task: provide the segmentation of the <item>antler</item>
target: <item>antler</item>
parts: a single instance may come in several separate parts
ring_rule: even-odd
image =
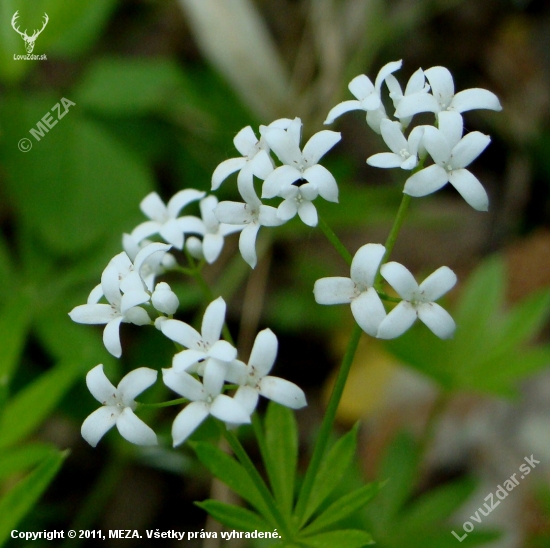
[[[25,38],[27,37],[26,33],[26,29],[25,28],[25,32],[21,32],[18,27],[15,26],[17,18],[18,18],[18,9],[13,16],[12,19],[11,23],[14,30],[18,33]]]
[[[45,12],[44,17],[44,22],[42,28],[39,30],[35,30],[31,38],[34,39],[43,31],[49,20],[48,16]]]

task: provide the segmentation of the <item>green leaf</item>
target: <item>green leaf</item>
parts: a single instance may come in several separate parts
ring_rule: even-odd
[[[4,480],[14,473],[19,472],[35,465],[58,451],[55,446],[41,443],[35,443],[2,452],[0,456],[0,481]]]
[[[15,292],[4,306],[0,312],[0,378],[4,384],[8,384],[17,365],[27,336],[31,318],[31,298],[26,292]]]
[[[246,509],[214,500],[208,500],[201,502],[194,503],[203,509],[207,512],[215,519],[227,527],[238,530],[245,531],[273,531],[272,527],[256,513]]]
[[[378,492],[383,484],[377,483],[371,483],[341,497],[324,510],[314,521],[303,530],[303,534],[307,535],[319,532],[346,518],[355,512],[363,508]]]
[[[5,448],[18,442],[30,434],[37,428],[55,407],[81,372],[80,368],[76,367],[73,362],[62,362],[44,374],[20,391],[6,403],[3,414],[0,420],[0,448]]]
[[[263,457],[275,498],[281,508],[288,516],[291,512],[293,504],[295,479],[298,451],[298,436],[297,427],[293,411],[274,402],[270,402],[267,411],[265,419],[265,439],[266,453]]]
[[[0,545],[3,545],[9,537],[11,532],[17,525],[22,518],[31,510],[57,473],[68,453],[69,452],[58,452],[48,457],[33,471],[0,499]]]
[[[302,524],[306,522],[326,499],[334,489],[338,485],[354,459],[357,445],[357,440],[358,424],[356,424],[353,429],[339,439],[330,450],[327,454],[322,463],[315,478],[306,507]]]
[[[332,548],[336,547],[341,548],[360,548],[364,546],[374,544],[374,540],[372,539],[371,535],[363,531],[350,529],[351,530],[344,530],[334,531],[312,536],[300,537],[300,541],[309,546],[316,548]]]
[[[211,473],[259,511],[263,516],[269,516],[270,512],[253,481],[247,473],[244,467],[233,458],[222,450],[207,442],[191,442],[190,445],[195,451],[200,461],[209,469]]]

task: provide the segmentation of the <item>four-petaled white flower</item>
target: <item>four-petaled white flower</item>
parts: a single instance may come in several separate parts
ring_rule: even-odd
[[[307,183],[299,186],[291,185],[286,187],[280,192],[283,202],[278,206],[277,213],[278,217],[284,221],[288,221],[298,213],[301,220],[308,226],[315,227],[318,222],[318,217],[316,209],[312,202],[319,194],[317,187],[311,183]]]
[[[263,131],[268,127],[278,127],[282,129],[287,129],[292,120],[287,119],[279,119],[266,126],[260,126],[260,134],[262,135],[259,140],[250,126],[244,128],[238,132],[233,141],[236,149],[244,156],[241,157],[228,159],[219,164],[214,171],[212,178],[212,191],[217,190],[225,179],[234,172],[240,171],[249,164],[252,172],[255,176],[263,180],[273,171],[274,167],[272,161],[269,156],[269,146],[263,138]]]
[[[92,292],[88,300],[88,304],[75,307],[69,314],[72,320],[78,323],[89,324],[106,324],[103,334],[103,341],[107,350],[115,357],[120,357],[122,353],[119,332],[120,322],[132,323],[136,325],[145,325],[150,324],[151,320],[145,310],[137,305],[146,303],[150,300],[150,296],[137,272],[131,272],[120,281],[119,268],[112,260],[103,272],[101,281],[100,292],[96,287]],[[110,304],[97,303],[102,293]]]
[[[206,365],[202,383],[186,372],[178,372],[175,368],[163,369],[163,379],[165,384],[174,391],[192,401],[175,418],[172,428],[173,447],[177,446],[184,442],[203,421],[210,415],[230,424],[241,424],[250,423],[250,416],[240,403],[221,392],[227,364],[211,358]]]
[[[226,363],[230,362],[236,358],[237,351],[229,342],[220,340],[221,333],[225,320],[226,304],[220,296],[206,308],[203,318],[200,334],[188,324],[178,320],[167,320],[160,323],[160,329],[164,335],[188,349],[174,355],[173,366],[177,371],[187,371],[193,366],[213,358]]]
[[[291,382],[281,378],[268,375],[274,364],[278,349],[278,342],[274,333],[269,329],[265,329],[256,336],[248,364],[236,360],[229,364],[226,376],[227,381],[240,385],[234,397],[250,415],[255,409],[260,395],[292,409],[299,409],[307,405],[305,394],[298,386]]]
[[[336,118],[347,112],[354,110],[363,110],[367,112],[367,121],[374,131],[379,132],[380,121],[386,117],[385,111],[381,99],[381,88],[383,83],[389,75],[402,67],[402,61],[395,62],[391,62],[382,67],[377,76],[374,85],[366,75],[360,75],[356,77],[349,83],[348,87],[351,92],[356,98],[356,100],[350,100],[340,103],[331,109],[324,123],[325,125],[333,123]]]
[[[410,170],[417,166],[418,160],[418,153],[424,131],[423,127],[419,126],[413,129],[406,140],[403,134],[400,123],[391,121],[386,119],[381,121],[381,133],[384,140],[388,146],[392,151],[391,153],[381,153],[375,154],[367,159],[368,164],[375,167],[386,168],[390,168],[399,167],[406,170]]]
[[[497,111],[503,110],[495,94],[485,89],[475,88],[464,90],[455,95],[453,78],[449,70],[444,67],[437,66],[426,70],[424,73],[430,83],[432,94],[425,93],[423,89],[402,98],[397,106],[395,115],[399,118],[408,118],[420,112],[431,112],[436,113],[444,111],[452,111],[460,113],[475,109],[487,109]]]
[[[116,389],[104,374],[103,365],[101,364],[89,371],[86,377],[87,386],[93,396],[103,405],[87,417],[81,427],[82,437],[94,448],[106,432],[116,424],[118,431],[126,440],[138,445],[157,445],[157,438],[153,430],[133,413],[137,405],[134,398],[153,384],[157,377],[157,372],[151,369],[143,367],[133,370],[122,379]]]
[[[239,240],[239,249],[243,258],[253,269],[256,265],[257,259],[255,245],[258,232],[261,226],[280,226],[285,221],[278,217],[277,210],[273,207],[264,205],[258,197],[254,189],[251,172],[239,179],[238,184],[240,193],[245,203],[225,201],[218,204],[214,211],[219,222],[234,225],[246,225],[241,232]],[[241,171],[246,171],[246,167]]]
[[[461,115],[455,112],[442,112],[438,114],[439,129],[431,126],[424,126],[423,145],[436,163],[412,175],[405,183],[404,192],[415,197],[425,196],[438,190],[448,182],[452,184],[470,206],[479,211],[488,211],[488,197],[485,190],[477,178],[465,168],[486,148],[490,141],[490,137],[477,131],[471,132],[462,138],[463,123]]]
[[[447,311],[434,302],[450,290],[455,284],[457,280],[456,276],[452,270],[445,266],[439,268],[423,281],[419,286],[413,276],[407,268],[397,262],[388,262],[381,267],[381,274],[395,290],[403,300],[390,312],[380,324],[378,330],[377,337],[384,339],[391,339],[399,336],[412,326],[417,317],[436,335],[444,340],[453,337],[456,326],[454,321]]]
[[[393,102],[394,108],[397,108],[403,98],[416,94],[428,93],[431,87],[426,82],[425,74],[420,67],[410,78],[404,92],[403,91],[398,81],[392,73],[386,77],[386,83],[389,90],[389,95]],[[408,117],[401,117],[400,122],[402,126],[407,127],[412,119],[412,115]]]
[[[176,193],[169,201],[166,206],[157,193],[152,192],[144,198],[140,204],[140,209],[151,220],[140,224],[132,231],[131,236],[138,242],[154,234],[158,233],[164,240],[180,250],[183,248],[186,233],[196,233],[200,234],[203,227],[201,220],[193,216],[178,217],[181,210],[190,203],[204,197],[205,193],[194,189],[185,189]]]
[[[378,269],[385,252],[385,247],[380,244],[366,244],[359,249],[353,259],[351,266],[351,278],[339,277],[322,278],[316,281],[314,287],[314,295],[317,303],[326,305],[350,303],[352,313],[356,321],[365,332],[372,336],[376,336],[380,324],[386,316],[385,309],[376,290],[373,286]]]
[[[290,132],[277,128],[267,128],[264,132],[264,137],[271,148],[284,165],[277,168],[265,179],[262,189],[262,198],[272,198],[278,195],[294,183],[303,180],[315,186],[320,196],[326,200],[334,202],[338,202],[338,187],[334,176],[324,167],[318,163],[322,156],[328,152],[342,138],[340,133],[327,130],[321,131],[312,136],[301,151],[297,142]]]

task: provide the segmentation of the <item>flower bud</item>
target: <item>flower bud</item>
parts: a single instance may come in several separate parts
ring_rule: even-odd
[[[157,284],[155,290],[152,295],[152,303],[156,310],[168,315],[174,314],[180,304],[177,297],[172,291],[167,283],[162,282]]]

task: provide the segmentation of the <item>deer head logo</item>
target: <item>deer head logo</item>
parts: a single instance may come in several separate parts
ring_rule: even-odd
[[[35,42],[40,33],[44,30],[49,20],[48,16],[45,12],[44,17],[43,27],[39,30],[34,30],[33,34],[29,37],[26,33],[26,28],[24,32],[20,31],[18,27],[16,27],[16,23],[18,16],[18,11],[16,11],[12,19],[11,23],[13,28],[17,33],[21,35],[25,43],[26,50],[29,54],[33,52]]]

